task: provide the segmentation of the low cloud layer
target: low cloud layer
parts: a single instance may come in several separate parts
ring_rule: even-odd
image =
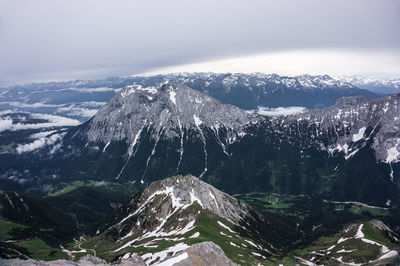
[[[75,126],[80,124],[79,120],[64,117],[55,115],[35,113],[30,114],[30,116],[35,119],[46,120],[48,122],[40,123],[23,123],[19,122],[15,123],[11,117],[6,117],[0,118],[0,132],[8,130],[13,131],[32,129],[48,128],[52,127],[56,127]]]
[[[53,145],[64,136],[65,133],[61,134],[53,134],[49,136],[41,136],[35,140],[31,143],[25,144],[19,144],[15,150],[19,153],[29,152],[42,148],[46,146]]]
[[[295,114],[302,113],[307,111],[307,109],[303,107],[294,106],[292,107],[280,107],[276,108],[260,107],[256,110],[252,111],[262,115],[274,117],[290,115]]]

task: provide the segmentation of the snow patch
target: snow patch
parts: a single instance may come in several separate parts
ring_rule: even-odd
[[[156,266],[166,266],[175,265],[175,263],[177,263],[187,258],[188,258],[188,253],[186,252],[183,253],[177,256],[160,263],[154,264]]]
[[[110,143],[110,142],[111,141],[107,142],[103,149],[103,154],[105,152]]]
[[[213,200],[216,206],[217,210],[219,210],[219,208],[218,204],[214,195],[210,190],[209,192],[210,196]]]
[[[363,224],[360,224],[358,228],[357,232],[355,236],[356,239],[362,238],[364,237],[364,233],[362,232]]]
[[[196,238],[200,236],[200,234],[201,233],[197,232],[195,233],[191,236],[188,238]]]
[[[176,92],[174,91],[170,91],[169,96],[170,94],[170,99],[176,106]]]
[[[193,114],[194,121],[196,126],[198,127],[203,123],[198,116],[194,115]]]
[[[360,128],[357,134],[353,134],[353,136],[352,141],[355,142],[356,142],[362,139],[363,138],[365,133],[366,127],[361,127],[363,128]]]
[[[172,253],[172,257],[173,256],[179,252],[183,251],[184,250],[189,247],[187,244],[183,243],[178,243],[177,245],[170,247],[167,249],[159,252],[153,253],[147,253],[142,256],[141,256],[143,260],[148,260],[148,264],[151,264],[153,261],[157,260],[162,262],[156,265],[172,265],[170,264],[162,264],[163,262],[166,258],[168,254],[168,253]]]
[[[219,225],[227,230],[232,233],[235,234],[235,232],[230,228],[221,222],[219,220],[218,223]]]
[[[232,242],[230,242],[230,246],[231,244],[232,246],[240,248],[239,246]]]
[[[387,150],[387,155],[386,162],[389,163],[398,161],[398,156],[399,158],[400,153],[397,148],[400,143],[400,139],[397,139],[397,143],[392,147]]]

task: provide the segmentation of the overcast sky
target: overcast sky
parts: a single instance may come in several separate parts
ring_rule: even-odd
[[[0,83],[72,79],[148,73],[160,73],[176,71],[260,72],[294,75],[303,73],[340,75],[359,74],[389,77],[400,77],[400,0],[360,0],[356,1],[286,0],[273,1],[259,0],[215,0],[211,1],[173,0],[166,1],[100,0],[0,0]]]

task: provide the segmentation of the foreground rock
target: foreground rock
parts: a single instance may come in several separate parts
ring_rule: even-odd
[[[211,242],[204,242],[202,243],[196,244],[186,249],[184,253],[175,257],[170,259],[170,261],[183,255],[186,254],[186,258],[172,265],[181,266],[203,265],[207,266],[210,265],[218,265],[235,266],[239,264],[234,263],[226,257],[222,249],[218,246]]]

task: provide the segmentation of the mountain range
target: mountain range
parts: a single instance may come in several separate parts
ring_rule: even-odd
[[[113,90],[117,94],[87,121],[81,124],[73,117],[63,117],[59,114],[42,114],[8,110],[1,112],[0,136],[0,194],[1,252],[8,258],[29,258],[39,260],[78,259],[87,254],[98,256],[108,262],[147,264],[193,264],[207,253],[215,254],[215,260],[233,265],[280,264],[391,263],[398,259],[399,207],[400,201],[399,168],[400,164],[399,95],[381,97],[366,95],[339,98],[335,93],[333,105],[287,116],[275,117],[264,116],[249,110],[263,101],[261,96],[244,110],[234,104],[235,99],[246,98],[242,92],[248,95],[262,93],[273,99],[278,91],[293,97],[293,91],[322,93],[331,91],[361,92],[351,84],[335,81],[328,76],[287,78],[272,75],[202,74],[141,77],[141,81]],[[257,90],[255,84],[267,79],[282,87],[268,91],[261,84]],[[91,261],[99,258],[85,257],[82,261]]]
[[[400,80],[398,79],[380,79],[367,77],[356,75],[354,76],[350,76],[340,77],[338,78],[342,80],[350,83],[360,88],[372,91],[373,92],[380,94],[390,94],[399,93],[400,91]]]
[[[256,73],[252,74],[232,73],[223,74],[207,73],[179,73],[173,74],[140,77],[110,78],[99,80],[81,80],[66,82],[54,82],[29,84],[4,88],[0,88],[0,110],[25,111],[37,113],[44,113],[63,116],[84,122],[94,115],[99,108],[107,102],[126,86],[137,85],[144,87],[157,87],[166,83],[183,84],[219,100],[225,103],[231,104],[247,110],[259,111],[263,108],[302,107],[307,109],[319,107],[320,108],[332,105],[341,97],[357,96],[362,95],[369,99],[380,97],[380,93],[361,89],[349,82],[326,75],[320,76],[303,75],[294,77],[281,76],[274,74],[268,74]]]

